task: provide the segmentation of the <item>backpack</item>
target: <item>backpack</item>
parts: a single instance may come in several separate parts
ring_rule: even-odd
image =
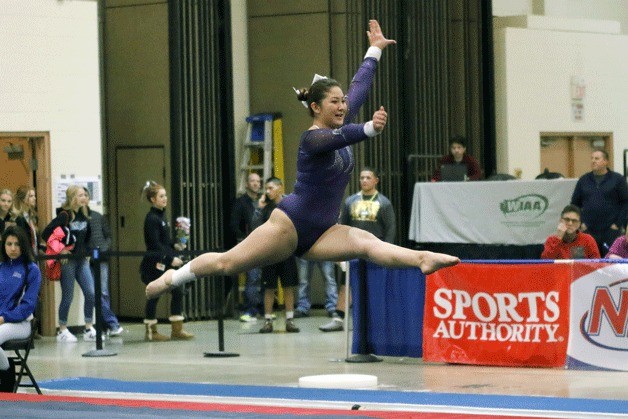
[[[68,227],[70,222],[71,217],[69,212],[65,210],[61,210],[57,215],[44,229],[41,236],[46,243],[56,227]]]
[[[73,234],[71,234],[69,227],[61,226],[55,228],[49,236],[46,242],[46,255],[58,255],[64,250],[71,250],[74,246],[75,238]],[[54,281],[60,280],[61,276],[61,265],[59,259],[47,259],[45,263],[45,274],[48,279]]]

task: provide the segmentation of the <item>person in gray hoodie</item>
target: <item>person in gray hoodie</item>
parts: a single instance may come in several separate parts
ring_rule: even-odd
[[[109,336],[117,336],[121,335],[124,329],[120,325],[118,319],[111,308],[110,304],[109,285],[109,261],[106,259],[99,262],[100,269],[102,318],[104,322],[103,331],[108,330]],[[100,213],[86,206],[89,216],[89,221],[91,232],[88,244],[90,249],[99,248],[101,253],[109,251],[111,246],[111,234],[109,226],[105,217]],[[92,272],[92,276],[96,278],[95,270],[99,267],[92,261],[90,268]],[[85,187],[84,189],[89,199],[89,191]]]

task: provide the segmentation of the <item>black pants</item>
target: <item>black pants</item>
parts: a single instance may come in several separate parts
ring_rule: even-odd
[[[181,315],[183,311],[183,285],[178,287],[174,288],[170,291],[171,295],[170,312],[171,315]],[[156,319],[156,313],[157,305],[159,301],[159,297],[147,300],[145,308],[145,319],[150,320]],[[142,275],[142,281],[145,285],[151,282],[156,278],[149,279],[143,276]]]
[[[593,236],[598,246],[599,251],[602,258],[605,257],[616,238],[622,234],[620,230],[616,230],[609,228],[604,231],[599,231],[587,230],[586,232]]]

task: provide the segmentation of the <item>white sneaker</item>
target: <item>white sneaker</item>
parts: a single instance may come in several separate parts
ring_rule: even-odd
[[[88,341],[91,342],[96,341],[96,330],[92,327],[88,328],[90,329],[85,329],[83,336],[84,341]]]
[[[122,327],[118,325],[118,327],[109,331],[109,336],[118,336],[122,334],[124,330],[123,327]]]
[[[67,329],[64,329],[57,334],[56,338],[57,342],[72,343],[77,342],[77,338]]]
[[[254,316],[249,315],[251,314],[245,314],[241,316],[240,316],[239,320],[241,321],[239,322],[257,322],[257,318]]]

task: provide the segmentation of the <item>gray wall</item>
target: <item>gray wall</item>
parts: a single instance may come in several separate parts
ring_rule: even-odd
[[[311,125],[311,119],[306,109],[296,99],[292,86],[299,88],[309,86],[315,73],[336,78],[346,87],[346,81],[342,77],[345,73],[346,55],[336,49],[344,47],[344,43],[333,43],[328,33],[337,31],[340,37],[343,32],[344,17],[339,9],[345,2],[341,1],[331,2],[334,6],[334,10],[329,9],[328,0],[274,1],[248,1],[249,33],[250,103],[252,114],[263,112],[281,112],[283,116],[284,162],[286,191],[291,193],[296,175],[296,158],[300,134]],[[330,30],[330,17],[334,29]]]
[[[118,167],[116,154],[133,147],[164,147],[165,187],[170,191],[170,117],[169,84],[168,13],[167,0],[108,0],[104,12],[104,65],[107,137],[106,142],[106,175],[111,224],[114,246],[121,250],[144,250],[143,229],[143,217],[151,206],[139,196],[143,183],[137,183],[148,179],[161,180],[154,175],[156,162],[146,158],[144,154],[135,152],[128,167]],[[144,317],[143,287],[138,270],[140,258],[126,258],[111,261],[111,294],[114,311],[121,316]],[[160,301],[158,316],[165,317],[169,296]],[[121,216],[126,217],[125,228],[121,224]]]

